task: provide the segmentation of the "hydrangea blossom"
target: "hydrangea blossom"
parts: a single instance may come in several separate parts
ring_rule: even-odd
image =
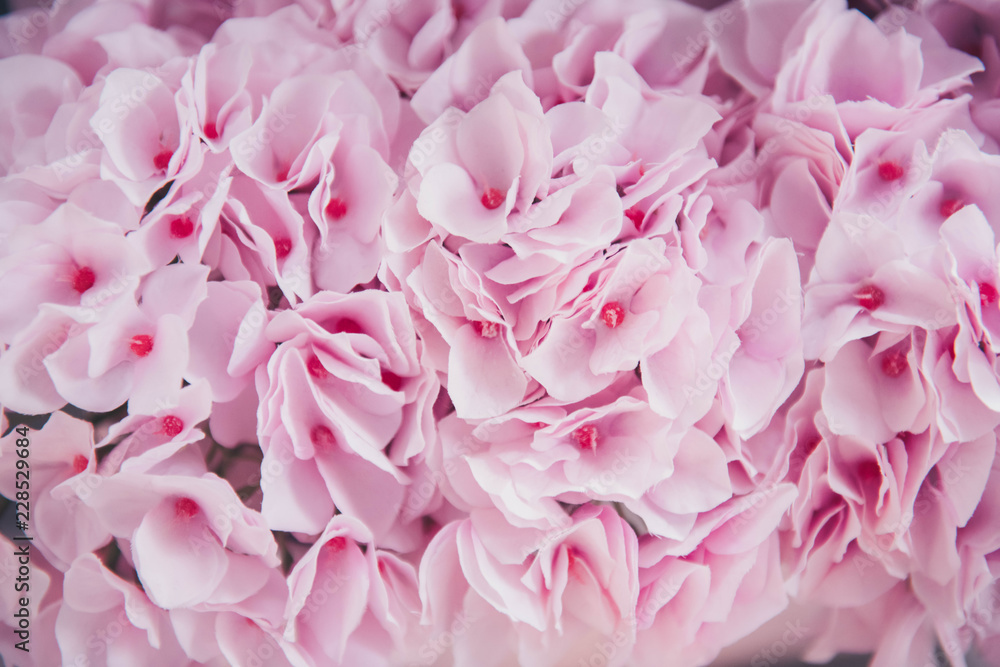
[[[873,667],[1000,664],[1000,461],[996,458],[1000,419],[1000,12],[985,0],[754,0],[241,0],[102,0],[18,9],[0,18],[0,393],[0,492],[18,530],[0,538],[0,664],[292,667],[771,665],[787,654],[822,663],[841,652],[870,654]]]

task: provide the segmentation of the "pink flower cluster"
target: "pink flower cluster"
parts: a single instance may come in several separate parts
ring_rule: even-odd
[[[791,654],[822,662],[840,652],[871,653],[873,667],[965,665],[969,654],[1000,665],[1000,263],[1000,7],[988,0],[922,0],[905,6],[835,0],[750,0],[721,4],[658,0],[57,0],[50,9],[23,9],[0,19],[0,405],[0,493],[17,498],[18,424],[30,424],[31,654],[16,647],[18,541],[0,539],[0,662],[39,667],[126,666],[696,666],[742,654],[755,667]]]

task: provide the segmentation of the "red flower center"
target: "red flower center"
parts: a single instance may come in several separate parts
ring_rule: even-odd
[[[567,573],[575,580],[580,581],[584,581],[585,569],[587,566],[586,561],[580,549],[574,546],[570,546],[566,549],[567,557]]]
[[[346,317],[339,319],[333,329],[333,333],[363,334],[364,332],[360,324],[352,318]]]
[[[590,424],[586,424],[575,429],[571,434],[571,436],[578,446],[584,449],[595,451],[598,443],[598,432],[596,426]]]
[[[73,469],[75,474],[79,474],[86,470],[88,466],[88,460],[86,456],[80,455],[76,455],[73,460]]]
[[[939,210],[942,217],[946,219],[950,217],[964,207],[965,204],[962,200],[955,198],[943,200],[940,204]]]
[[[882,358],[881,367],[884,374],[891,378],[896,378],[909,368],[906,354],[898,350],[886,352]]]
[[[344,217],[347,212],[347,206],[343,199],[336,197],[332,197],[325,208],[326,214],[333,219],[338,220]]]
[[[347,539],[342,536],[335,536],[328,541],[321,547],[324,556],[329,557],[335,556],[345,550],[347,546]]]
[[[170,161],[173,155],[173,151],[163,148],[154,158],[154,167],[159,171],[165,171],[168,169]]]
[[[282,237],[274,240],[276,258],[279,260],[286,258],[289,254],[292,247],[292,243],[290,239],[286,237]]]
[[[885,296],[882,290],[874,285],[867,285],[860,288],[854,295],[857,300],[859,305],[866,310],[873,311],[877,309],[883,305],[885,301]]]
[[[86,266],[76,269],[71,278],[71,283],[74,290],[81,294],[92,288],[96,281],[96,277],[95,272],[89,267]]]
[[[861,480],[866,482],[871,481],[881,481],[883,477],[883,472],[878,462],[873,460],[861,462],[858,468],[858,475]]]
[[[216,124],[213,122],[207,122],[204,127],[204,134],[208,139],[212,140],[217,139],[219,135]]]
[[[161,419],[161,432],[168,437],[173,438],[182,432],[184,428],[184,424],[181,419],[173,415],[167,415]]]
[[[336,439],[331,429],[324,425],[315,425],[310,432],[310,439],[316,449],[325,450],[331,449],[336,443]]]
[[[151,335],[141,334],[132,337],[130,341],[130,349],[135,355],[141,358],[148,356],[153,348],[153,339]]]
[[[179,239],[186,238],[191,235],[194,229],[194,224],[186,215],[178,218],[173,219],[170,224],[170,234],[172,238]]]
[[[493,210],[499,207],[504,203],[506,198],[505,193],[495,188],[490,187],[486,187],[482,196],[481,201],[482,205],[488,209]]]
[[[400,391],[403,382],[401,377],[394,373],[385,369],[382,369],[381,374],[381,381],[393,391]]]
[[[989,283],[978,283],[980,297],[981,307],[984,308],[993,304],[997,303],[998,299],[1000,295],[995,287]]]
[[[175,503],[175,514],[179,519],[187,520],[192,518],[197,515],[200,509],[197,503],[189,497],[181,497]]]
[[[601,310],[600,317],[606,326],[613,329],[619,326],[623,321],[625,317],[625,312],[622,306],[617,302],[612,301],[604,304]]]
[[[323,380],[329,377],[329,373],[321,361],[316,355],[312,355],[307,362],[307,368],[310,374],[315,378],[319,380]]]
[[[904,173],[905,173],[903,168],[898,162],[892,161],[885,161],[878,164],[878,172],[881,179],[887,182],[895,181],[903,177]]]
[[[640,230],[645,218],[645,213],[635,206],[625,210],[624,214],[633,224],[636,230]]]
[[[499,335],[500,327],[498,323],[485,321],[473,321],[472,325],[476,332],[483,338],[491,339],[495,338]]]

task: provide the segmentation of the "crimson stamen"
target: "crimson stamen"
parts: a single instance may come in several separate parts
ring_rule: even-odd
[[[501,206],[504,202],[506,198],[505,193],[495,188],[490,187],[486,187],[482,196],[481,201],[482,205],[488,209],[493,210]]]
[[[152,336],[144,334],[138,334],[140,335],[133,336],[130,341],[130,349],[135,355],[141,358],[148,356],[153,348],[153,340]]]
[[[885,299],[884,293],[881,289],[874,285],[865,285],[855,292],[854,296],[857,300],[859,305],[866,310],[873,311],[884,305]]]
[[[586,424],[575,429],[570,435],[581,448],[595,451],[598,443],[598,432],[596,426],[590,424]]]
[[[617,302],[612,301],[604,304],[601,310],[600,317],[606,326],[613,329],[621,325],[625,317],[625,312],[622,306]]]

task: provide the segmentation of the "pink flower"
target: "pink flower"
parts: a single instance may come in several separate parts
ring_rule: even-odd
[[[367,135],[368,142],[384,157],[388,156],[389,143],[394,132],[397,110],[392,107],[384,108],[357,74],[349,70],[326,75],[306,74],[282,80],[270,94],[268,102],[252,125],[233,139],[230,148],[237,167],[254,179],[270,186],[290,189],[307,184],[317,178],[322,164],[329,161],[341,133],[346,137]]]
[[[525,577],[525,585],[545,598],[546,636],[528,627],[519,628],[521,653],[531,656],[524,663],[539,665],[577,661],[601,650],[609,639],[616,650],[608,658],[608,664],[621,665],[628,659],[637,631],[634,612],[639,592],[638,569],[638,544],[632,528],[610,509],[590,506],[574,512],[572,525],[557,537],[546,539],[535,554]]]
[[[798,122],[798,114],[789,113],[785,118],[760,112],[754,120],[754,140],[761,145],[760,157],[754,162],[751,177],[760,182],[761,207],[774,234],[791,238],[800,252],[799,262],[804,276],[812,267],[812,258],[831,216],[831,208],[838,194],[848,166],[847,161],[853,157],[850,144],[836,114],[824,107],[810,106],[806,122]],[[820,115],[831,117],[830,127],[825,127]]]
[[[430,243],[423,248],[419,264],[413,268],[406,284],[413,292],[412,300],[438,335],[432,336],[428,326],[421,332],[426,343],[426,363],[442,371],[447,371],[450,398],[461,416],[472,419],[496,416],[523,402],[528,385],[528,379],[518,363],[519,351],[511,340],[496,301],[474,287],[483,281],[468,265],[436,243]]]
[[[838,3],[822,3],[805,30],[804,46],[789,55],[776,76],[774,88],[775,104],[778,108],[819,95],[832,95],[851,137],[872,126],[886,127],[894,120],[902,117],[903,111],[932,104],[944,92],[955,90],[968,81],[968,76],[982,68],[978,60],[949,47],[930,25],[918,35],[890,23],[881,28],[857,11],[844,11]],[[881,62],[881,68],[866,68],[861,65],[867,62]]]
[[[45,362],[55,388],[65,400],[93,411],[109,411],[128,401],[132,413],[159,409],[163,402],[176,403],[188,357],[187,331],[191,325],[198,305],[205,296],[207,267],[177,264],[164,267],[147,276],[139,292],[140,305],[130,298],[117,300],[100,320],[86,328],[86,332],[67,339]]]
[[[276,569],[279,561],[273,536],[260,514],[245,507],[227,482],[210,473],[199,476],[186,469],[179,474],[153,475],[124,471],[101,480],[83,501],[96,511],[102,523],[117,537],[128,541],[137,574],[152,602],[163,609],[187,608],[250,611],[254,594],[268,595],[269,582],[280,575]],[[280,612],[271,607],[259,612],[263,618],[280,619]]]
[[[1000,286],[996,182],[1000,174],[1000,17],[988,1],[708,0],[286,0],[103,2],[25,9],[1,19],[0,214],[0,494],[30,507],[32,653],[22,655],[9,631],[0,642],[0,662],[34,665],[133,664],[317,667],[324,665],[703,665],[716,661],[773,662],[777,627],[787,653],[825,661],[838,652],[873,652],[872,667],[933,663],[941,651],[955,667],[1000,655],[997,583],[1000,403]],[[0,540],[0,581],[20,575],[23,540]],[[23,601],[10,586],[0,596],[9,630]]]
[[[674,664],[707,664],[715,658],[722,647],[748,634],[784,609],[788,603],[780,561],[778,539],[772,532],[790,499],[787,487],[773,487],[735,501],[726,507],[721,524],[716,517],[711,523],[717,526],[699,546],[690,541],[678,551],[672,540],[643,538],[639,548],[639,593],[634,617],[639,630],[633,660],[636,665],[661,665],[663,652],[669,650],[676,658]]]
[[[363,46],[377,64],[404,90],[411,93],[419,88],[447,58],[452,54],[479,23],[497,15],[503,3],[461,3],[457,5],[439,0],[422,0],[404,3],[392,0],[361,3],[353,22],[353,36],[358,46]]]
[[[382,247],[379,224],[390,205],[397,186],[397,179],[377,150],[372,147],[353,143],[345,136],[330,160],[323,162],[319,179],[322,185],[313,190],[308,203],[309,216],[319,233],[312,252],[312,273],[314,282],[319,289],[347,292],[357,286],[371,282],[382,264]]]
[[[46,164],[45,145],[45,136],[62,104],[75,101],[82,89],[81,80],[71,68],[57,60],[36,55],[17,55],[0,59],[0,74],[5,82],[5,96],[0,115],[3,119],[0,125],[0,134],[3,138],[0,154],[0,174],[5,176],[23,171],[26,167]]]
[[[418,117],[430,125],[450,107],[466,112],[487,98],[496,82],[507,73],[520,71],[522,80],[530,89],[533,81],[531,65],[522,48],[513,35],[508,23],[500,17],[495,17],[476,26],[455,53],[445,60],[427,79],[413,96],[412,106]]]
[[[446,496],[460,508],[497,507],[513,525],[548,528],[564,517],[558,503],[580,503],[590,499],[624,502],[635,500],[671,474],[680,436],[671,432],[671,422],[653,413],[641,399],[641,389],[613,400],[623,389],[619,386],[595,400],[567,408],[547,398],[473,428],[456,418],[442,420],[442,461],[433,463],[447,475]]]
[[[687,315],[697,307],[696,300],[700,283],[684,262],[678,247],[668,248],[660,241],[637,240],[627,246],[615,257],[605,262],[607,269],[591,276],[588,282],[589,294],[577,299],[563,312],[552,318],[551,327],[540,343],[523,361],[524,368],[543,385],[551,396],[569,402],[583,399],[603,389],[613,381],[617,372],[631,370],[641,363],[647,371],[646,361],[672,342]],[[568,372],[566,367],[570,357],[581,358],[587,361]]]
[[[63,600],[56,619],[56,635],[65,662],[84,661],[93,665],[113,665],[122,660],[141,660],[148,665],[190,665],[175,636],[166,612],[158,607],[137,587],[112,573],[92,554],[85,554],[74,560],[63,581]]]
[[[151,72],[136,69],[120,68],[111,72],[103,83],[100,105],[89,123],[105,147],[100,168],[105,177],[115,182],[126,194],[135,206],[144,206],[155,192],[172,180],[186,180],[200,169],[203,149],[190,133],[189,121],[180,114],[174,95],[179,83],[169,80],[170,71],[162,72],[167,81]]]
[[[740,83],[743,88],[756,95],[763,96],[775,87],[775,79],[784,61],[802,44],[805,30],[812,21],[820,17],[825,19],[832,14],[834,3],[811,3],[800,0],[776,0],[778,1],[756,4],[726,4],[708,16],[718,33],[714,42],[718,47],[720,68]]]
[[[869,604],[843,609],[832,610],[822,626],[822,631],[803,657],[815,661],[828,661],[840,652],[874,653],[871,663],[874,667],[890,666],[902,660],[912,665],[935,659],[937,639],[933,623],[926,610],[907,588],[906,584],[901,582],[892,589]],[[942,643],[950,660],[957,660],[956,664],[964,664],[964,649],[950,637]],[[845,631],[849,626],[853,630]]]
[[[995,436],[992,432],[973,441],[949,445],[931,430],[905,432],[881,442],[830,433],[837,423],[818,411],[821,391],[824,402],[833,376],[828,369],[825,390],[820,372],[812,374],[804,397],[794,409],[802,416],[815,415],[814,421],[801,420],[796,456],[801,462],[792,470],[800,489],[783,536],[794,555],[792,571],[801,572],[801,594],[831,606],[864,608],[908,576],[911,588],[939,622],[942,640],[946,640],[949,626],[956,629],[965,623],[964,594],[956,597],[955,590],[967,566],[977,561],[973,553],[956,549],[956,535],[968,523],[981,499],[991,503],[991,496],[984,496],[995,452]]]
[[[0,374],[7,379],[0,386],[0,395],[6,407],[30,414],[39,414],[60,408],[69,400],[61,391],[77,396],[67,385],[57,390],[55,377],[61,375],[56,360],[65,347],[87,347],[86,332],[99,325],[107,326],[105,319],[126,318],[139,281],[150,269],[148,262],[122,235],[122,230],[115,224],[99,220],[70,204],[64,204],[39,225],[20,227],[11,236],[9,247],[13,252],[0,259],[0,283],[11,290],[0,335],[10,347],[0,360]],[[110,410],[128,399],[127,391],[104,403],[102,397],[90,395],[81,399],[93,407],[100,403]],[[111,353],[128,349],[129,341],[116,339],[103,341]],[[120,372],[116,382],[129,382]],[[86,351],[75,360],[86,362]]]
[[[406,650],[404,640],[409,638],[419,606],[416,573],[412,566],[389,552],[376,549],[370,532],[358,521],[339,516],[333,519],[318,539],[288,575],[290,597],[286,614],[288,621],[285,637],[304,649],[318,663],[331,659],[339,663],[372,659],[378,654],[385,656]]]
[[[806,358],[829,360],[839,347],[849,340],[867,337],[882,330],[906,334],[913,327],[938,329],[955,323],[954,307],[946,284],[937,276],[906,259],[898,233],[891,231],[878,219],[845,214],[834,218],[824,235],[816,254],[816,267],[805,289],[804,312],[802,327]]]
[[[30,438],[23,438],[15,431],[11,431],[0,443],[0,468],[6,477],[0,482],[0,491],[8,498],[27,497],[33,543],[50,563],[61,570],[66,570],[76,557],[90,552],[106,544],[111,537],[93,510],[80,502],[74,491],[84,473],[92,473],[96,465],[92,426],[58,411],[51,416],[42,430],[30,433]],[[27,449],[16,446],[17,441],[28,441]],[[27,465],[17,463],[27,458]],[[27,452],[27,456],[19,455],[20,450]]]
[[[491,646],[498,655],[519,656],[524,665],[569,664],[590,658],[605,642],[612,641],[616,653],[610,664],[625,665],[635,637],[634,611],[638,592],[637,541],[631,528],[609,508],[580,508],[558,533],[511,529],[496,512],[484,511],[445,526],[428,547],[420,571],[424,618],[432,627],[431,637],[420,652],[435,657],[436,639],[447,633],[457,655],[466,655],[479,639],[477,626],[491,630],[482,639],[492,635]]]
[[[193,264],[200,262],[219,267],[229,276],[234,272],[227,254],[223,212],[228,201],[232,179],[233,164],[230,155],[206,154],[199,170],[182,183],[175,182],[164,196],[142,220],[141,227],[128,236],[151,262],[160,266],[168,264],[176,257]]]
[[[485,243],[498,241],[508,229],[507,217],[515,207],[523,213],[536,197],[545,196],[551,168],[551,157],[548,134],[537,99],[518,74],[512,73],[501,78],[492,88],[489,96],[465,113],[453,110],[441,116],[424,131],[411,151],[409,159],[421,176],[410,184],[421,215],[446,233]],[[425,144],[431,146],[427,152],[422,148]]]
[[[271,315],[267,310],[259,285],[251,281],[231,281],[208,282],[206,299],[200,303],[189,333],[190,354],[186,376],[192,382],[200,378],[206,380],[214,401],[225,402],[235,400],[247,387],[252,387],[257,367],[266,362],[273,350],[273,345],[265,336],[264,332]]]
[[[433,436],[430,410],[437,393],[437,382],[419,363],[420,348],[401,297],[372,290],[346,295],[322,293],[296,308],[274,316],[264,334],[271,341],[281,344],[265,367],[258,367],[256,379],[260,401],[258,428],[265,472],[274,466],[283,473],[265,476],[263,512],[270,525],[317,535],[333,515],[334,506],[341,512],[360,519],[381,540],[397,521],[409,485],[408,464],[416,464]]]
[[[165,400],[159,403],[157,409],[149,414],[133,413],[109,427],[103,440],[97,444],[99,448],[115,443],[111,453],[102,461],[99,472],[103,475],[110,475],[124,469],[134,472],[149,472],[181,450],[190,451],[191,447],[185,447],[204,439],[205,433],[196,426],[206,420],[211,409],[210,390],[205,381],[196,382],[181,389],[174,404]]]
[[[870,442],[884,443],[903,431],[919,433],[927,428],[931,415],[923,379],[919,369],[919,351],[912,338],[882,333],[876,339],[852,341],[844,345],[826,366],[822,403],[832,431],[841,435],[852,435]]]
[[[100,312],[124,295],[133,293],[141,277],[152,268],[144,256],[124,237],[123,230],[113,222],[100,219],[71,203],[65,203],[35,225],[22,225],[14,228],[7,240],[4,256],[0,260],[0,286],[10,292],[10,298],[4,306],[3,324],[0,328],[0,339],[9,344],[26,328],[44,304],[69,307],[61,310],[86,323],[95,323]]]
[[[762,245],[758,259],[751,266],[746,288],[749,294],[737,290],[736,299],[741,300],[746,317],[737,332],[741,344],[730,360],[726,383],[733,411],[731,419],[732,428],[745,437],[762,429],[798,384],[804,368],[803,345],[800,329],[802,308],[802,300],[798,264],[791,243],[775,240]]]
[[[643,520],[646,527],[651,534],[683,542],[699,524],[698,515],[709,512],[720,506],[733,496],[734,485],[730,477],[726,453],[722,447],[701,430],[694,428],[687,431],[680,440],[673,458],[671,473],[647,490],[641,497],[626,502],[626,506]]]

